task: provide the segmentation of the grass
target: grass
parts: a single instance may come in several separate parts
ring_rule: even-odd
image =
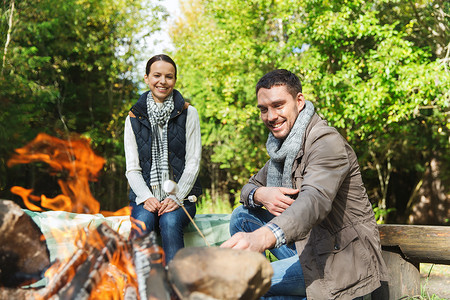
[[[397,300],[447,300],[450,298],[443,298],[428,290],[436,290],[436,286],[432,287],[433,288],[429,287],[430,281],[433,282],[436,277],[445,277],[444,281],[450,278],[450,265],[438,265],[425,263],[421,263],[420,266],[421,288],[421,294],[419,295],[410,297],[406,296]],[[448,290],[450,287],[446,286],[446,283],[441,283],[439,288],[441,289],[443,288]]]
[[[420,298],[414,298],[412,299],[429,300],[448,300],[448,298],[442,298],[434,293],[436,287],[430,287],[430,280],[431,282],[435,279],[441,280],[446,282],[450,281],[450,265],[440,265],[425,263],[420,263],[420,275],[422,279],[421,290],[421,294]],[[450,291],[450,287],[443,282],[441,285],[442,287],[447,289],[447,292]]]
[[[212,199],[210,192],[207,188],[206,190],[205,188],[204,193],[199,201],[196,206],[197,210],[197,214],[231,214],[233,210],[233,208],[228,202],[221,199]]]
[[[423,276],[430,277],[432,272],[434,274],[432,275],[443,276],[449,276],[450,278],[450,265],[441,265],[426,263],[421,263],[420,266],[420,270],[421,276]]]

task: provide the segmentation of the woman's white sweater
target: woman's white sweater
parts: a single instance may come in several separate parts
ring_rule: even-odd
[[[178,184],[179,189],[176,195],[178,199],[185,199],[192,188],[198,175],[200,167],[202,145],[201,147],[201,138],[199,116],[197,111],[194,107],[190,105],[187,110],[186,129],[186,145],[185,168]],[[131,124],[130,118],[128,115],[125,121],[124,138],[124,143],[126,162],[126,175],[129,185],[136,195],[136,204],[139,205],[149,198],[154,197],[148,186],[146,184],[142,175],[142,170],[139,163],[139,158],[137,145],[134,133]],[[162,127],[160,127],[160,134],[162,134]]]

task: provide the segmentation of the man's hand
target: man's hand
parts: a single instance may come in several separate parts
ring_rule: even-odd
[[[158,212],[161,207],[161,203],[154,197],[152,197],[145,200],[144,204],[144,208],[149,211],[153,213],[154,213]]]
[[[161,202],[161,206],[159,210],[158,211],[158,216],[160,216],[164,214],[165,213],[173,211],[179,208],[180,206],[172,199],[168,197]]]
[[[284,212],[295,200],[287,195],[295,195],[299,193],[298,189],[287,188],[281,187],[259,187],[254,194],[254,203],[263,205],[271,214],[277,216]]]
[[[276,242],[275,236],[272,232],[268,227],[262,227],[253,232],[247,233],[243,232],[239,232],[235,234],[229,239],[223,243],[220,247],[223,248],[228,248],[246,250],[254,251],[258,252],[262,252],[267,249],[273,248]]]

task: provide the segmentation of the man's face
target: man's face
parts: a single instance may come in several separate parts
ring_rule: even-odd
[[[290,132],[294,124],[299,113],[303,108],[305,104],[305,101],[302,93],[298,93],[295,98],[289,93],[286,86],[282,85],[283,86],[274,86],[269,89],[263,88],[259,89],[257,96],[258,104],[257,106],[260,110],[262,120],[267,127],[277,139],[285,139]]]

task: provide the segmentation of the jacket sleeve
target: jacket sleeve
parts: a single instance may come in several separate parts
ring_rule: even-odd
[[[244,185],[241,191],[240,201],[243,205],[247,207],[249,206],[248,201],[248,197],[251,191],[255,188],[259,187],[266,186],[267,178],[267,167],[268,163],[267,161],[263,168],[260,169],[259,172],[251,177],[246,185]]]
[[[293,204],[280,215],[274,218],[271,222],[279,226],[285,234],[287,243],[305,239],[312,227],[324,220],[331,210],[333,202],[342,183],[348,174],[350,167],[348,156],[343,138],[334,128],[318,126],[319,128],[313,128],[305,141],[304,155],[300,164],[294,172],[294,182],[300,192]],[[301,182],[300,186],[297,185]]]

